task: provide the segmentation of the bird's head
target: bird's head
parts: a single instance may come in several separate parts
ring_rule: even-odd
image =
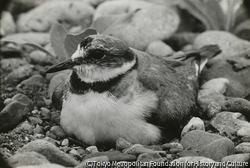
[[[133,67],[135,66],[136,62],[136,57],[134,53],[125,43],[118,39],[110,36],[100,35],[92,35],[83,39],[78,46],[76,51],[71,57],[71,58],[58,64],[51,67],[45,73],[51,73],[67,69],[73,69],[77,73],[79,77],[82,81],[90,83],[95,82],[107,81],[120,75],[125,73]]]

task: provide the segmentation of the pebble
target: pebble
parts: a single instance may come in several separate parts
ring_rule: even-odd
[[[207,92],[205,92],[209,95],[216,94],[222,94],[222,95],[226,92],[229,82],[230,81],[226,78],[216,78],[212,79],[208,81],[201,86],[201,90],[207,90]],[[205,96],[207,95],[202,95]]]
[[[215,140],[210,143],[204,147],[198,152],[200,156],[202,156],[210,158],[216,161],[221,161],[222,158],[226,156],[231,155],[235,153],[234,144],[232,141],[226,138],[220,138],[222,139]],[[218,151],[219,148],[219,152],[216,152],[214,151]]]
[[[250,142],[245,142],[238,144],[235,148],[235,152],[238,153],[250,153]]]
[[[16,82],[21,81],[27,78],[28,78],[32,75],[34,68],[34,66],[29,64],[25,64],[27,65],[20,66],[19,68],[15,69],[10,73],[6,76],[5,80],[10,82],[14,82],[14,81]]]
[[[42,65],[42,66],[47,65],[53,65],[55,62],[55,58],[51,57],[53,56],[48,55],[45,53],[39,50],[34,50],[36,51],[32,51],[29,56],[30,56],[32,63]]]
[[[54,122],[59,125],[60,123],[60,113],[56,111],[57,112],[51,112],[51,121]],[[59,120],[59,121],[58,122],[58,120]]]
[[[200,130],[205,131],[205,126],[203,121],[198,117],[192,117],[190,121],[188,123],[183,129],[181,133],[181,137],[183,137],[186,133],[191,131],[194,130]]]
[[[140,7],[140,10],[134,13],[133,17],[130,23],[125,26],[120,27],[119,29],[115,29],[111,32],[109,34],[114,36],[120,39],[126,43],[133,48],[141,50],[145,50],[149,43],[153,41],[162,40],[166,39],[173,35],[177,31],[180,21],[180,19],[176,11],[167,6],[157,5],[152,3],[140,1],[105,1],[96,8],[94,16],[94,22],[98,17],[109,16],[114,16],[120,14],[124,14],[128,13],[133,12]]]
[[[97,147],[95,146],[90,146],[85,149],[89,154],[99,152]]]
[[[15,128],[14,132],[18,134],[24,133],[33,134],[33,127],[29,122],[25,121],[26,122],[21,123],[21,125]]]
[[[35,75],[31,76],[31,77],[27,79],[22,81],[17,87],[30,86],[40,86],[44,85],[46,81],[45,80],[41,75]]]
[[[240,128],[237,132],[237,136],[242,137],[250,137],[250,127],[244,127]]]
[[[63,139],[62,143],[61,141],[61,146],[68,146],[69,144],[69,140],[67,139]]]
[[[81,157],[77,150],[73,149],[72,148],[69,152],[69,154],[70,154],[77,158],[77,159],[81,159]]]
[[[42,127],[40,125],[36,125],[36,126],[33,130],[34,134],[43,134],[44,133]]]
[[[51,114],[50,110],[46,109],[48,108],[43,107],[42,106],[40,110],[41,112],[41,118],[44,120],[50,120],[51,118]]]
[[[219,113],[212,119],[210,123],[211,125],[212,126],[222,133],[225,133],[233,135],[233,134],[237,133],[238,130],[244,127],[250,127],[250,123],[240,118],[245,117],[240,113],[224,112],[220,112],[222,113]]]
[[[61,2],[53,1],[49,1],[45,3],[44,3],[29,11],[20,15],[17,21],[17,25],[18,31],[23,32],[35,31],[36,32],[42,32],[49,31],[50,28],[54,21],[59,21],[64,24],[65,27],[68,28],[72,27],[76,25],[80,25],[84,28],[86,28],[90,26],[92,17],[94,10],[94,8],[90,5],[84,2],[72,1],[59,1]]]
[[[102,156],[106,156],[108,157],[110,161],[134,161],[138,158],[134,155],[122,153],[119,151],[108,151],[106,152],[98,152],[89,154],[84,157],[84,159],[88,159],[94,157]]]
[[[210,104],[208,104],[207,109],[207,114],[206,112],[208,119],[212,119],[214,116],[222,111],[222,109],[221,105],[217,104],[219,103],[214,102],[210,102]]]
[[[216,140],[223,138],[222,136],[215,134],[214,134],[199,130],[189,131],[182,139],[181,138],[180,145],[181,143],[184,149],[200,150],[213,141]]]
[[[52,126],[50,130],[50,132],[56,136],[56,139],[61,140],[67,137],[67,135],[64,130],[63,130],[61,126],[55,125],[57,126]]]
[[[50,163],[46,158],[46,157],[36,152],[32,151],[30,152],[18,152],[18,153],[14,155],[9,158],[9,161],[12,167],[26,166],[29,165],[38,165],[43,164]]]
[[[36,124],[41,125],[43,124],[43,122],[40,118],[36,117],[29,117],[29,121],[34,125],[38,125]]]
[[[194,156],[198,156],[200,155],[196,152],[198,151],[192,150],[185,150],[181,151],[178,155],[180,157]]]
[[[163,150],[168,150],[171,152],[169,153],[175,154],[180,152],[183,151],[183,147],[180,143],[174,142],[170,143],[163,144]]]
[[[123,153],[128,154],[136,155],[137,156],[144,153],[157,153],[161,155],[166,156],[166,152],[164,151],[154,151],[154,150],[143,147],[141,144],[135,144],[130,147],[123,150]]]
[[[166,160],[158,153],[143,153],[139,155],[137,159],[137,161],[142,162],[162,162]]]
[[[18,94],[12,97],[12,102],[11,102],[4,107],[0,113],[0,124],[1,122],[0,132],[4,132],[8,131],[12,129],[19,124],[24,117],[33,109],[33,102],[26,96],[22,94]]]
[[[130,147],[131,145],[132,147],[132,144],[126,140],[122,138],[118,138],[116,142],[116,150],[122,151],[123,150]]]
[[[246,153],[242,154],[236,154],[227,156],[221,159],[223,160],[220,161],[225,162],[230,162],[228,161],[233,162],[248,162],[249,164],[250,158],[250,153]]]
[[[31,142],[30,142],[24,146],[20,149],[20,152],[29,152],[33,151],[39,153],[43,155],[52,163],[56,163],[64,166],[73,167],[78,165],[79,163],[74,159],[70,157],[66,154],[58,149],[57,147],[50,143],[44,140],[35,140]]]
[[[150,54],[162,57],[165,57],[173,54],[174,52],[172,48],[162,41],[160,40],[156,41],[154,41],[150,43],[149,44],[146,49],[145,51],[148,53],[150,53]]]
[[[1,69],[5,71],[6,72],[13,71],[14,69],[18,69],[17,68],[26,64],[28,64],[28,62],[26,60],[18,58],[9,58],[5,59],[1,59],[0,65],[1,63]]]

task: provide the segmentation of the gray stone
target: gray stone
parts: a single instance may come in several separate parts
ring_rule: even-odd
[[[86,151],[89,153],[94,153],[99,152],[97,147],[95,146],[90,146],[86,148]]]
[[[19,134],[24,133],[32,134],[33,132],[33,126],[28,122],[26,121],[24,122],[19,126],[15,128],[14,132]]]
[[[46,109],[48,108],[42,107],[41,107],[40,111],[41,109],[41,113],[42,119],[47,120],[49,120],[51,118],[51,114],[50,110]]]
[[[154,151],[154,150],[143,147],[141,144],[135,144],[131,146],[130,147],[123,150],[123,153],[128,154],[136,155],[137,156],[144,153],[157,153],[163,156],[167,155],[166,154],[166,152],[164,151]]]
[[[159,56],[162,57],[168,56],[173,54],[173,52],[174,52],[172,48],[162,41],[158,40],[160,41],[154,41],[150,43],[147,47],[145,51],[153,55]]]
[[[116,150],[122,151],[123,150],[130,147],[131,145],[132,147],[132,144],[126,140],[122,138],[118,138],[116,142]]]
[[[9,159],[11,166],[15,167],[31,165],[39,165],[43,164],[50,163],[46,158],[46,157],[36,152],[24,152],[22,153],[20,152],[10,157]]]
[[[18,68],[14,70],[6,76],[5,80],[9,81],[10,82],[16,81],[20,81],[25,79],[31,76],[33,72],[34,66],[29,64],[27,64],[22,66],[21,66]]]
[[[41,126],[40,125],[36,125],[36,126],[33,130],[34,134],[43,134],[43,130]]]
[[[216,140],[223,138],[222,136],[215,134],[214,134],[199,130],[196,130],[189,132],[181,139],[180,144],[182,144],[183,148],[186,149],[200,150],[207,145],[213,141]]]
[[[172,142],[170,143],[163,144],[163,150],[169,150],[171,154],[172,153],[175,154],[180,152],[183,151],[183,147],[180,143]]]
[[[199,155],[210,158],[216,161],[221,161],[222,158],[226,156],[231,155],[235,153],[234,147],[234,143],[230,140],[226,138],[220,138],[222,139],[215,140],[210,143],[204,147],[199,151]]]
[[[242,154],[236,154],[227,156],[221,159],[223,160],[220,161],[225,162],[230,162],[228,161],[233,162],[248,162],[249,164],[250,160],[250,153],[246,153]]]
[[[194,42],[194,48],[198,49],[206,45],[212,44],[216,44],[219,45],[219,46],[222,51],[222,53],[211,59],[209,62],[212,64],[221,60],[228,57],[236,55],[241,52],[244,51],[248,50],[250,47],[250,42],[239,38],[229,32],[223,31],[211,30],[213,31],[205,31],[205,32],[198,35]]]
[[[1,69],[5,71],[6,72],[11,71],[17,68],[26,64],[28,64],[28,62],[26,60],[18,58],[9,58],[5,59],[1,59],[0,65],[1,63]]]
[[[250,127],[244,127],[240,128],[237,132],[237,136],[242,137],[250,137]]]
[[[6,36],[6,35],[15,33],[16,29],[16,27],[13,17],[11,13],[7,11],[2,11],[1,14],[1,18],[0,23],[1,27],[0,28],[0,32],[1,36]]]
[[[61,126],[52,126],[50,130],[51,133],[56,136],[56,139],[61,140],[67,137],[67,135],[64,130],[63,130]]]
[[[43,65],[51,65],[55,63],[55,58],[39,50],[34,50],[36,51],[32,51],[30,54],[31,61],[36,64]]]
[[[183,129],[181,133],[181,137],[182,137],[187,133],[193,130],[200,130],[205,131],[205,127],[204,123],[201,119],[197,117],[193,117]]]
[[[10,103],[6,105],[6,106],[0,113],[0,123],[1,127],[0,128],[0,132],[4,132],[8,131],[12,129],[19,124],[22,119],[33,109],[33,103],[29,98],[22,94],[18,94],[14,96],[13,97]]]
[[[238,130],[244,127],[250,127],[250,123],[240,118],[245,117],[241,115],[243,114],[238,113],[226,112],[222,112],[217,114],[216,115],[211,121],[210,124],[219,131],[223,133],[231,134],[235,134]]]
[[[30,122],[34,125],[38,125],[36,124],[42,125],[43,122],[40,118],[36,117],[29,117]]]
[[[27,144],[20,149],[20,152],[29,152],[33,151],[41,154],[45,156],[50,162],[60,164],[64,166],[77,166],[79,163],[74,159],[70,157],[58,149],[57,147],[50,143],[44,140],[36,140]]]
[[[166,160],[158,153],[143,153],[139,155],[137,159],[137,161],[142,162],[151,162],[149,161],[156,162],[162,162]]]
[[[40,86],[44,85],[46,81],[45,82],[45,78],[40,75],[34,75],[29,78],[25,80],[20,83],[20,87],[25,86]]]
[[[61,143],[61,146],[68,146],[69,144],[69,140],[68,139],[64,139]]]
[[[200,155],[196,152],[198,151],[192,150],[184,150],[182,151],[178,154],[180,158],[181,157],[194,156],[198,156]]]
[[[244,142],[242,143],[241,143],[235,147],[235,152],[238,153],[250,153],[250,142]]]
[[[209,91],[207,93],[208,95],[217,94],[221,94],[223,95],[225,93],[229,83],[228,79],[224,78],[214,78],[216,79],[212,79],[208,81],[201,86],[201,90],[205,90]]]
[[[137,157],[134,155],[122,153],[119,151],[108,151],[106,152],[97,152],[89,154],[84,157],[84,160],[87,159],[100,156],[106,156],[108,157],[110,161],[135,161]]]
[[[140,10],[134,13],[133,17],[130,23],[122,26],[118,29],[116,29],[108,34],[111,34],[122,40],[132,47],[141,50],[145,50],[149,43],[153,41],[166,39],[173,35],[178,28],[180,21],[180,19],[176,11],[164,5],[158,5],[151,3],[140,1],[105,1],[97,7],[94,16],[95,21],[98,17],[105,16],[115,16],[132,12],[139,8]]]
[[[44,3],[31,10],[26,13],[20,15],[19,19],[17,21],[17,27],[19,31],[24,32],[34,31],[38,32],[42,32],[49,31],[50,28],[54,21],[59,21],[61,22],[68,28],[72,27],[76,25],[80,25],[84,28],[86,28],[90,25],[94,9],[91,5],[88,4],[83,2],[73,1],[51,1]]]

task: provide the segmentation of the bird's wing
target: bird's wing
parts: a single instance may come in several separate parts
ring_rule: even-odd
[[[170,122],[181,122],[185,117],[189,116],[196,103],[197,93],[197,82],[189,79],[181,74],[175,70],[175,67],[181,66],[183,63],[176,61],[171,61],[165,60],[159,57],[147,54],[147,53],[134,50],[138,58],[138,72],[139,80],[142,84],[146,90],[150,90],[156,93],[159,100],[158,105],[157,112],[153,114],[152,118],[160,125],[164,125]]]

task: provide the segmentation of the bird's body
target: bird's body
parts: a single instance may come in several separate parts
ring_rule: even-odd
[[[74,68],[66,82],[62,104],[61,119],[61,126],[68,134],[76,137],[80,140],[92,145],[98,144],[113,143],[120,137],[126,139],[132,143],[149,144],[159,143],[163,139],[163,135],[171,137],[170,132],[180,133],[180,126],[191,117],[196,105],[198,86],[194,67],[187,67],[186,72],[192,72],[187,74],[183,74],[183,68],[177,68],[183,64],[168,60],[129,48],[121,41],[112,37],[98,35],[94,35],[84,39],[79,46],[77,51],[72,56],[70,60],[50,68],[47,72],[53,72],[69,68]]]

